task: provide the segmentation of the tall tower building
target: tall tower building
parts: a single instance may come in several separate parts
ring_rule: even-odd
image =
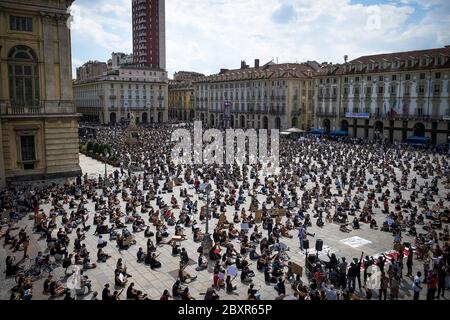
[[[166,69],[166,53],[165,30],[165,0],[132,0],[133,32],[133,60],[134,64],[144,67],[158,68],[164,70]]]

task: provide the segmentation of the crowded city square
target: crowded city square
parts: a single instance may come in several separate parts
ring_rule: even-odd
[[[86,125],[80,132],[80,164],[83,173],[78,177],[31,184],[17,183],[0,191],[1,229],[1,278],[0,299],[27,300],[61,299],[70,300],[386,300],[447,300],[450,283],[449,258],[450,169],[448,154],[441,150],[396,143],[346,138],[332,138],[322,135],[280,136],[280,169],[269,171],[260,164],[225,165],[175,164],[171,156],[175,144],[171,140],[172,132],[181,126],[192,133],[192,124],[162,124],[150,126],[108,126]]]

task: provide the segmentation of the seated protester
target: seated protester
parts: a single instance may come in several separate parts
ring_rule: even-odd
[[[182,290],[181,284],[180,280],[176,280],[172,288],[172,294],[173,298],[181,298]]]
[[[347,224],[344,224],[340,226],[340,231],[343,232],[347,233],[351,232],[351,230],[347,228]]]
[[[316,225],[321,228],[322,227],[324,226],[324,222],[323,221],[322,216],[319,216],[316,222]]]
[[[240,275],[241,281],[245,284],[247,284],[252,282],[251,272],[248,266],[247,266],[242,269],[241,276]]]
[[[180,279],[181,283],[184,283],[188,280],[192,280],[189,282],[192,282],[196,280],[197,278],[197,276],[192,277],[190,274],[185,271],[187,264],[180,263],[180,265],[178,273],[178,278]]]
[[[150,265],[151,269],[157,269],[161,268],[161,263],[156,259],[160,256],[153,253],[152,254],[147,256],[147,257],[151,257],[148,260],[148,264]]]
[[[370,228],[373,229],[378,229],[378,227],[377,223],[375,219],[372,219],[370,222]]]
[[[99,262],[101,262],[105,263],[107,260],[107,259],[111,257],[112,256],[110,256],[104,252],[102,248],[101,247],[98,251],[97,256]]]
[[[81,249],[81,240],[77,238],[74,241],[74,251],[80,251]]]
[[[172,297],[167,289],[165,290],[164,291],[160,299],[162,301],[168,301],[171,297],[172,299]]]
[[[217,288],[219,288],[225,286],[225,283],[223,279],[224,274],[225,273],[220,270],[216,270],[214,271],[213,280],[213,286]]]
[[[5,272],[7,277],[16,275],[20,268],[17,264],[14,263],[15,259],[15,257],[7,256],[6,261],[6,268]]]
[[[144,230],[144,226],[143,225],[139,220],[135,220],[133,223],[132,228],[134,233],[138,233],[143,231]]]
[[[185,248],[182,248],[180,255],[181,263],[188,265],[187,264],[189,263],[189,259],[187,251],[186,252]]]
[[[278,281],[278,282],[275,287],[275,289],[278,293],[280,295],[286,295],[285,281],[281,278]]]
[[[189,289],[190,288],[186,287],[181,294],[181,300],[184,301],[194,300],[196,299],[192,297],[189,292]]]
[[[220,297],[217,293],[214,288],[210,287],[212,288],[208,288],[206,293],[205,296],[204,300],[209,301],[216,301],[220,299]]]
[[[283,271],[284,265],[282,264],[278,261],[274,261],[272,267],[272,275],[275,277],[279,277],[283,275]]]
[[[200,253],[198,259],[198,265],[197,270],[199,271],[207,269],[208,266],[208,262],[204,259],[204,257],[203,253]]]
[[[133,300],[137,298],[138,296],[138,290],[134,289],[134,283],[131,283],[128,287],[126,293],[126,298],[129,300]]]
[[[85,235],[81,230],[79,227],[76,231],[76,234],[78,239],[83,240],[85,239]]]
[[[221,257],[220,251],[221,252],[219,245],[214,245],[211,249],[209,253],[209,256],[211,260],[215,261],[220,259]]]
[[[116,270],[115,275],[115,285],[119,287],[124,287],[126,284],[128,280],[126,275],[125,275],[121,272]]]
[[[143,248],[139,248],[138,252],[137,253],[137,262],[139,262],[140,263],[145,261],[145,258],[146,256],[143,250]]]
[[[58,297],[62,295],[67,291],[60,281],[57,281],[51,280],[49,287],[49,292],[52,297]]]
[[[67,256],[63,259],[62,266],[64,269],[65,267],[65,272],[67,272],[67,269],[72,265],[72,261],[73,255],[71,254]]]
[[[353,229],[357,230],[360,229],[360,224],[358,218],[355,217],[353,221]]]
[[[172,245],[172,255],[174,256],[178,256],[176,255],[180,254],[180,251],[179,247],[180,247],[175,240],[174,242],[173,240]]]
[[[102,235],[100,235],[98,241],[97,248],[104,248],[106,247],[108,243],[107,241],[103,239]]]
[[[277,279],[271,275],[271,269],[268,263],[264,266],[264,278],[267,283],[277,283]]]
[[[94,263],[91,263],[89,258],[87,257],[85,257],[83,261],[83,270],[87,270],[96,268],[98,266]]]
[[[252,247],[249,254],[250,260],[255,261],[259,259],[261,257],[257,254],[256,249],[257,248]]]
[[[118,231],[117,231],[115,226],[112,226],[109,230],[109,240],[113,241],[117,239],[119,235]]]
[[[259,256],[257,263],[257,270],[261,271],[261,269],[262,271],[266,262],[266,256],[264,255],[260,255],[262,256]]]
[[[84,259],[78,254],[75,254],[75,258],[74,256],[75,261],[75,265],[83,265],[83,263]]]
[[[88,288],[88,293],[91,293],[92,291],[92,285],[91,280],[81,272],[81,278],[80,289],[84,291],[82,292],[85,292],[84,288]]]
[[[144,236],[147,238],[149,238],[154,236],[154,233],[150,230],[150,226],[147,226],[146,231],[145,229]]]
[[[86,244],[82,244],[81,248],[79,252],[80,257],[84,258],[89,256],[89,253],[87,249]]]
[[[233,286],[232,282],[236,277],[237,275],[232,279],[230,275],[228,275],[226,281],[226,292],[229,294],[238,289],[237,288],[236,286]]]

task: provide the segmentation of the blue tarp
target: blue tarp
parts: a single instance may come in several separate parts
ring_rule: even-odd
[[[344,131],[338,130],[340,131],[333,131],[329,134],[332,136],[348,136],[348,131]]]
[[[314,128],[310,130],[309,133],[312,134],[316,134],[318,135],[325,134],[325,130],[324,129],[320,129]]]
[[[406,139],[406,143],[413,144],[429,144],[431,141],[431,139],[427,137],[423,137],[413,136]]]

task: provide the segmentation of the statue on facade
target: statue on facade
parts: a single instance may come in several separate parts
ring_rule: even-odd
[[[131,113],[130,118],[130,122],[127,128],[127,142],[130,144],[137,144],[138,142],[139,135],[138,134],[138,126],[137,128],[135,117],[133,113]]]

